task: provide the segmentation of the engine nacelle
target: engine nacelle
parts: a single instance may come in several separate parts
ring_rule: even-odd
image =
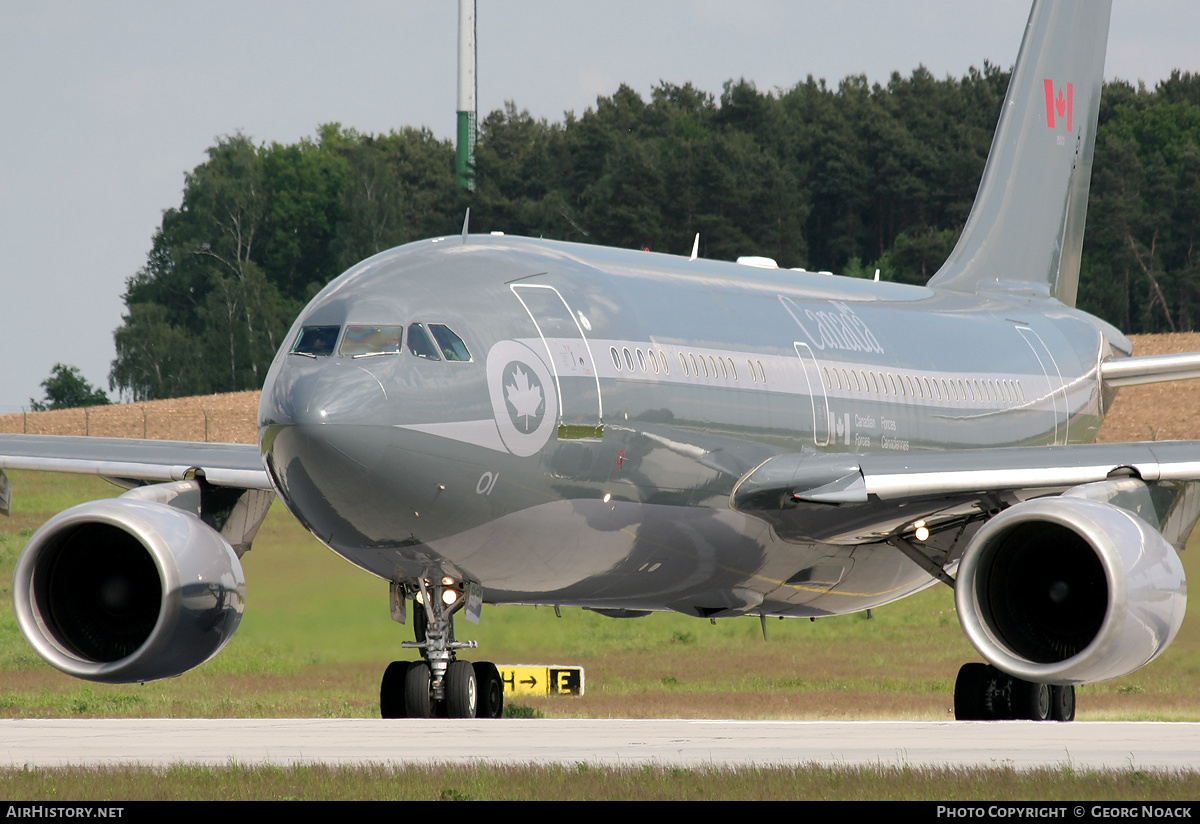
[[[136,682],[176,676],[212,658],[233,636],[244,608],[245,580],[241,565],[229,542],[195,516],[158,502],[120,498],[83,503],[54,516],[33,535],[16,564],[13,583],[14,606],[19,627],[30,645],[51,665],[74,677],[109,683]]]
[[[956,580],[956,604],[963,630],[980,654],[999,669],[1026,681],[1069,685],[1106,680],[1127,674],[1150,662],[1170,644],[1181,625],[1187,601],[1184,570],[1175,550],[1151,525],[1129,511],[1105,502],[1076,497],[1055,497],[1020,502],[992,519],[977,532],[962,557]]]

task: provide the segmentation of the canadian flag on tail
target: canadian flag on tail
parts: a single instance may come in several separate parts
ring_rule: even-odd
[[[1053,81],[1049,79],[1044,79],[1044,87],[1047,128],[1056,129],[1056,119],[1065,119],[1066,129],[1069,134],[1072,130],[1073,96],[1073,84],[1069,83],[1065,84],[1065,95],[1062,87],[1055,89]]]

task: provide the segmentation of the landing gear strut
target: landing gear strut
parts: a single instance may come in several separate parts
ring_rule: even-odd
[[[437,716],[455,718],[497,718],[501,716],[503,704],[503,685],[496,666],[489,662],[469,662],[456,660],[456,650],[478,647],[475,641],[455,641],[453,615],[467,603],[462,584],[449,577],[434,583],[421,579],[407,588],[393,583],[393,616],[403,621],[405,597],[410,590],[413,597],[413,620],[415,641],[402,643],[402,647],[420,649],[423,661],[393,661],[385,671],[380,687],[380,710],[382,718],[428,718]]]
[[[989,665],[969,662],[961,667],[956,681],[954,697],[955,718],[959,720],[1041,720],[1072,721],[1075,715],[1075,687],[1041,684],[1018,679]]]

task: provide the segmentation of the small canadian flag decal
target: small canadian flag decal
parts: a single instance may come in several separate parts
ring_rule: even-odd
[[[1044,79],[1044,86],[1047,128],[1055,129],[1059,120],[1065,119],[1065,125],[1068,133],[1072,132],[1073,96],[1073,84],[1069,83],[1065,84],[1065,94],[1062,86],[1056,89],[1052,80]]]

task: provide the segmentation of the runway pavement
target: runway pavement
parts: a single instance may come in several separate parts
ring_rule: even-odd
[[[23,719],[0,721],[0,764],[33,766],[190,763],[229,764],[492,762],[698,765],[756,765],[810,763],[835,765],[1059,767],[1159,770],[1195,769],[1200,760],[1200,725],[1188,723],[1119,722],[878,722],[506,719],[489,721],[330,719]]]

